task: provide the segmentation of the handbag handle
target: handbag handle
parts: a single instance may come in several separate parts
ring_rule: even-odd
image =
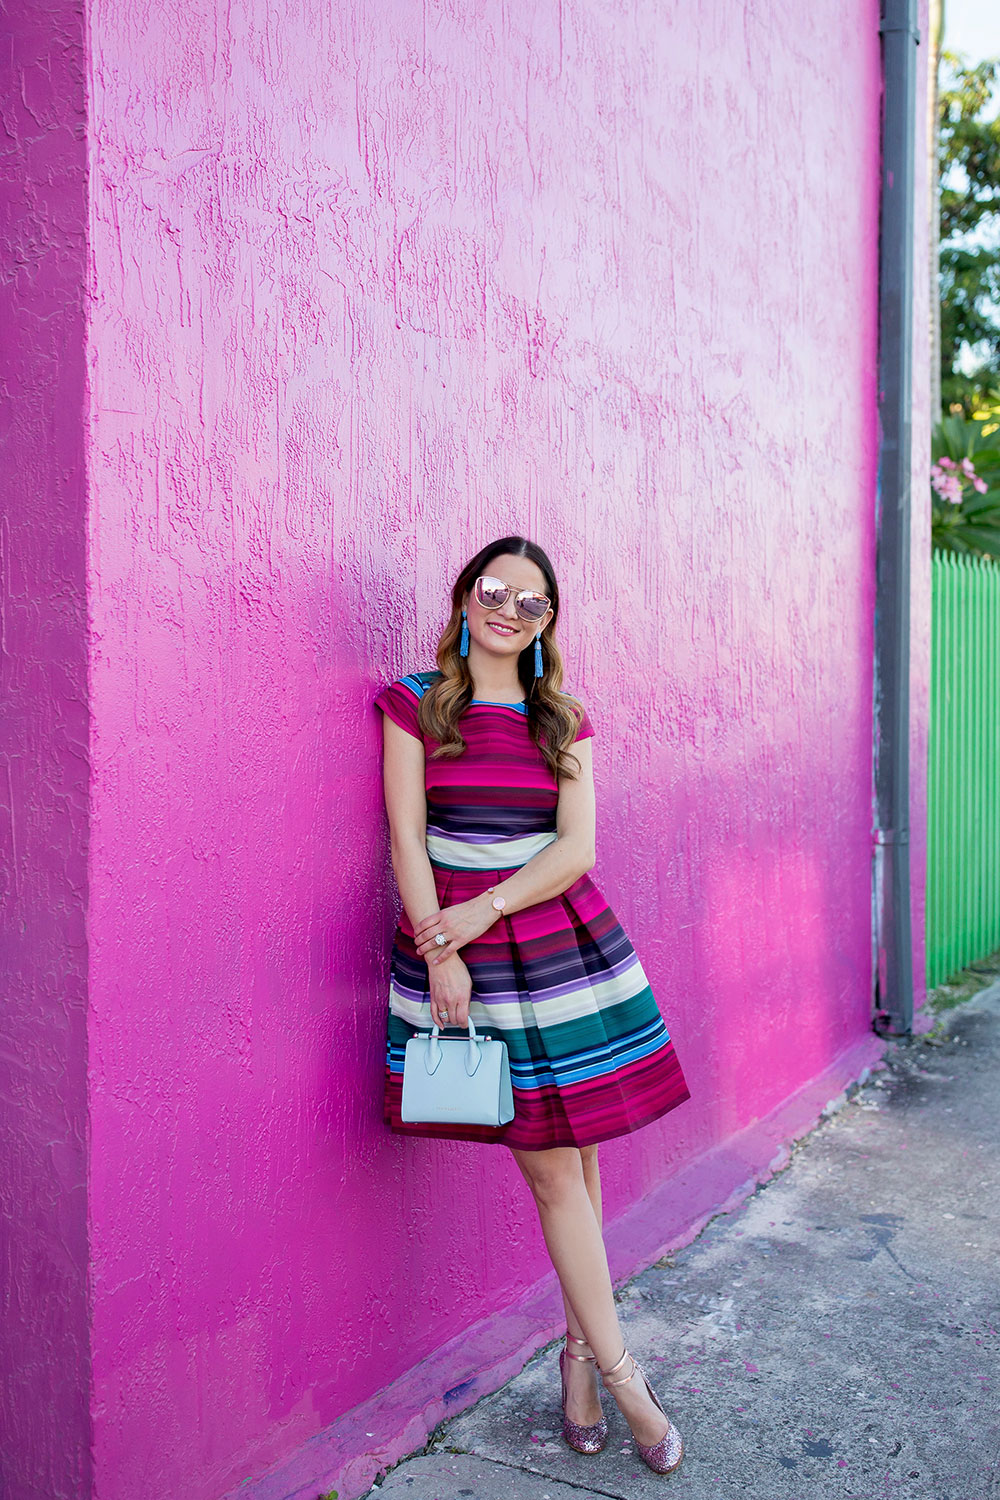
[[[469,1037],[465,1060],[465,1066],[468,1077],[474,1076],[480,1065],[482,1058],[481,1043],[487,1039],[478,1037],[471,1015],[468,1020],[468,1029]],[[431,1029],[429,1043],[425,1056],[425,1065],[427,1073],[432,1075],[441,1063],[440,1026],[435,1022]]]

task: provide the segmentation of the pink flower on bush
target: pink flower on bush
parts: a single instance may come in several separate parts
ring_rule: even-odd
[[[963,488],[961,481],[956,475],[945,473],[943,462],[932,466],[931,472],[931,481],[934,489],[941,499],[951,503],[957,504],[961,503]]]
[[[941,457],[932,465],[930,473],[932,488],[942,500],[959,506],[962,501],[966,482],[971,482],[973,488],[980,494],[986,493],[989,485],[977,475],[973,461],[965,456],[958,465],[955,460],[945,455]]]

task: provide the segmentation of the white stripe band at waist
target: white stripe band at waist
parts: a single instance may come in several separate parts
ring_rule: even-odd
[[[557,833],[553,830],[512,839],[502,839],[484,843],[471,843],[427,833],[426,846],[429,858],[434,863],[455,869],[481,870],[518,868],[557,839]]]

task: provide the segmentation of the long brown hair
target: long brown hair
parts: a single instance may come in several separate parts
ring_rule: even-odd
[[[457,723],[473,699],[474,686],[467,660],[459,654],[463,600],[471,592],[475,579],[487,570],[490,563],[501,555],[524,557],[537,565],[545,577],[545,591],[551,602],[552,617],[541,634],[543,676],[535,678],[533,644],[519,653],[518,676],[524,691],[529,731],[554,776],[577,777],[580,761],[567,751],[575,739],[583,717],[579,702],[561,691],[563,663],[555,638],[559,607],[559,591],[550,559],[540,546],[518,535],[498,539],[482,549],[461,569],[452,589],[452,614],[438,642],[436,658],[441,677],[428,688],[419,702],[419,721],[425,734],[439,742],[432,756],[450,758],[459,756],[467,747]]]

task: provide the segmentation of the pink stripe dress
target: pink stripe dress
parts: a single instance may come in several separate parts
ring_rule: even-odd
[[[391,1128],[404,1134],[503,1143],[526,1150],[588,1145],[631,1132],[666,1114],[690,1097],[676,1052],[636,952],[595,882],[585,873],[560,895],[502,917],[461,952],[473,980],[470,1014],[478,1030],[507,1042],[515,1106],[514,1120],[500,1127],[441,1124],[404,1124],[399,1114],[405,1041],[431,1026],[427,964],[415,949],[411,925],[403,912],[391,952],[383,1117]],[[428,850],[440,908],[470,899],[507,876],[556,838],[557,783],[529,734],[525,707],[473,701],[459,722],[468,748],[456,759],[431,759],[436,742],[423,735],[418,720],[419,700],[438,673],[413,673],[381,689],[374,702],[391,720],[424,744]],[[577,739],[594,734],[585,713]]]

